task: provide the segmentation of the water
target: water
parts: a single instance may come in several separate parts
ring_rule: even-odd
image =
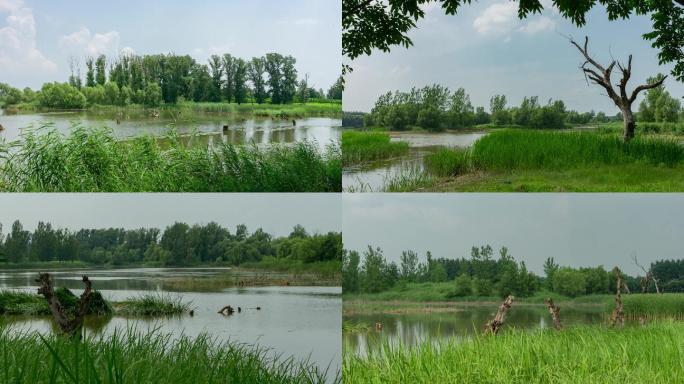
[[[369,349],[373,350],[378,347],[383,339],[395,344],[401,343],[406,346],[415,345],[427,340],[438,342],[442,340],[459,340],[471,337],[477,333],[481,333],[486,322],[492,319],[498,308],[498,304],[484,305],[463,305],[453,304],[449,311],[437,311],[428,313],[380,314],[366,314],[344,315],[344,321],[365,324],[370,326],[370,332],[345,332],[343,337],[345,348],[349,348],[364,356]],[[546,306],[515,306],[508,312],[504,328],[512,327],[526,329],[554,327]],[[605,315],[601,307],[563,307],[560,313],[563,326],[570,326],[580,324],[597,324],[606,322]],[[375,329],[376,323],[382,323],[382,328],[381,332]]]
[[[328,376],[331,381],[341,366],[341,287],[267,287],[206,289],[202,292],[194,292],[164,289],[169,281],[187,279],[201,280],[227,273],[225,268],[183,268],[175,269],[143,268],[141,269],[53,272],[56,287],[67,286],[77,294],[82,292],[81,276],[86,273],[93,282],[93,288],[101,291],[107,299],[119,301],[153,291],[182,296],[185,301],[191,301],[195,312],[193,317],[187,315],[154,319],[113,317],[109,320],[90,319],[86,325],[86,331],[92,334],[106,335],[117,329],[133,326],[140,330],[159,328],[159,332],[166,334],[196,336],[202,333],[208,333],[219,340],[259,345],[285,357],[293,356],[301,360],[309,359],[323,370],[330,367]],[[0,271],[0,289],[12,289],[36,291],[36,271]],[[50,317],[4,317],[11,330],[49,332],[55,328]],[[243,308],[242,312],[226,317],[216,312],[226,305]]]
[[[6,115],[0,114],[0,123],[5,129],[0,135],[8,141],[20,139],[21,130],[30,126],[39,127],[46,124],[52,124],[58,131],[68,134],[74,122],[79,122],[86,127],[107,127],[112,129],[115,137],[119,139],[125,139],[143,135],[164,136],[171,130],[175,130],[181,135],[198,134],[201,144],[211,144],[219,142],[237,144],[255,143],[261,145],[276,143],[290,143],[308,140],[317,142],[322,149],[332,142],[339,142],[341,135],[341,120],[329,118],[314,118],[298,119],[294,127],[291,119],[286,120],[276,119],[236,119],[223,118],[213,115],[198,115],[179,122],[168,116],[156,119],[143,116],[117,116],[110,113],[104,114],[92,112],[61,112],[57,113],[46,113]],[[224,125],[229,126],[224,131]]]
[[[443,147],[459,147],[463,148],[471,146],[477,140],[486,134],[481,132],[469,133],[415,133],[391,132],[391,141],[404,141],[409,143],[410,149],[408,154],[398,159],[383,160],[356,167],[345,168],[343,172],[343,189],[348,190],[357,190],[378,192],[383,190],[388,180],[408,170],[414,170],[420,172],[424,171],[423,158],[427,155]]]

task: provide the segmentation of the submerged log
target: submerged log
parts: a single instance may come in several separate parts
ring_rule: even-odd
[[[378,322],[376,322],[375,327],[376,331],[382,331],[383,327],[382,323]]]
[[[221,315],[227,316],[231,315],[234,313],[234,309],[229,305],[228,305],[224,307],[217,313],[223,314]]]
[[[484,335],[491,334],[496,335],[505,322],[505,318],[508,311],[511,308],[513,300],[513,296],[509,295],[499,307],[494,319],[486,323],[484,330]]]
[[[85,289],[79,300],[79,305],[74,318],[68,316],[65,309],[55,294],[50,275],[49,273],[40,273],[36,282],[40,284],[38,291],[47,301],[52,315],[62,332],[70,336],[79,335],[92,295],[92,284],[87,276],[83,275],[82,280],[85,286]]]
[[[616,296],[615,298],[616,306],[611,315],[610,320],[610,326],[624,326],[624,318],[623,305],[621,299],[621,290],[623,283],[622,284],[621,274],[620,270],[615,266],[614,271],[617,278],[617,283]]]
[[[556,330],[560,330],[562,329],[562,325],[560,321],[559,313],[560,309],[559,307],[555,306],[551,298],[546,298],[545,302],[550,313]]]

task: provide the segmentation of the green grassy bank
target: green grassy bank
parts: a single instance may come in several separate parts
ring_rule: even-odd
[[[155,138],[148,136],[123,142],[117,141],[108,129],[89,129],[76,124],[68,137],[51,128],[43,128],[25,133],[20,141],[0,146],[0,191],[23,192],[340,192],[342,167],[340,148],[331,145],[324,153],[313,142],[302,142],[291,145],[272,145],[264,148],[253,145],[243,146],[220,144],[212,146],[186,146],[175,136],[168,137],[164,146]]]
[[[428,341],[416,347],[392,346],[388,342],[378,351],[370,350],[368,357],[361,357],[349,352],[344,353],[343,372],[345,383],[505,383],[601,383],[680,383],[684,381],[684,323],[660,322],[641,327],[630,327],[622,329],[611,329],[595,326],[581,326],[565,329],[559,332],[549,329],[534,331],[508,330],[495,337],[480,336],[468,341],[445,341],[434,343]]]
[[[217,342],[205,335],[195,338],[167,335],[156,333],[144,334],[131,331],[116,334],[106,338],[89,338],[82,341],[77,341],[57,336],[42,337],[37,334],[20,334],[9,332],[0,325],[0,382],[21,384],[48,383],[84,383],[119,384],[158,383],[163,384],[180,383],[325,383],[325,374],[312,364],[289,359],[272,357],[269,351],[253,346]]]

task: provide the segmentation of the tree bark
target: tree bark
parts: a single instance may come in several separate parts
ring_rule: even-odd
[[[621,299],[621,290],[623,283],[622,284],[621,274],[620,270],[616,267],[614,271],[616,275],[617,281],[616,297],[615,298],[616,306],[611,315],[610,320],[610,325],[615,326],[617,325],[621,327],[624,325],[624,318],[623,305]]]
[[[550,313],[556,330],[560,330],[562,329],[562,325],[560,321],[559,313],[560,309],[559,307],[555,306],[551,298],[546,298],[545,302]]]
[[[624,142],[628,142],[634,138],[635,134],[636,124],[635,119],[631,110],[631,106],[627,106],[622,110],[624,123],[624,136],[623,138]]]
[[[40,284],[38,293],[44,296],[48,303],[52,315],[62,332],[70,336],[80,335],[83,323],[92,295],[92,284],[87,276],[83,276],[82,280],[86,288],[80,298],[78,309],[74,317],[70,318],[54,292],[54,288],[52,284],[50,273],[40,273],[36,282]]]
[[[500,306],[493,320],[486,323],[484,331],[485,335],[491,334],[496,335],[501,327],[503,326],[507,312],[511,308],[513,300],[513,296],[509,295]]]

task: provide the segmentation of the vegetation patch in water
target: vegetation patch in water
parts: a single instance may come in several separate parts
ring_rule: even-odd
[[[409,150],[409,144],[406,142],[392,142],[389,133],[385,132],[355,131],[344,131],[342,134],[342,144],[343,162],[344,166],[401,156],[407,154]]]
[[[125,316],[153,316],[178,315],[187,313],[191,308],[191,303],[183,301],[182,296],[173,296],[169,294],[151,294],[147,293],[116,304],[116,313]]]
[[[151,135],[124,142],[117,141],[109,129],[89,129],[75,124],[70,135],[66,136],[49,127],[25,131],[21,140],[0,147],[0,190],[18,192],[225,192],[341,192],[341,156],[339,147],[332,143],[323,153],[313,142],[300,142],[293,145],[273,145],[263,148],[252,145],[238,146],[222,143],[211,147],[203,146],[187,147],[174,135],[169,135],[165,149]]]

